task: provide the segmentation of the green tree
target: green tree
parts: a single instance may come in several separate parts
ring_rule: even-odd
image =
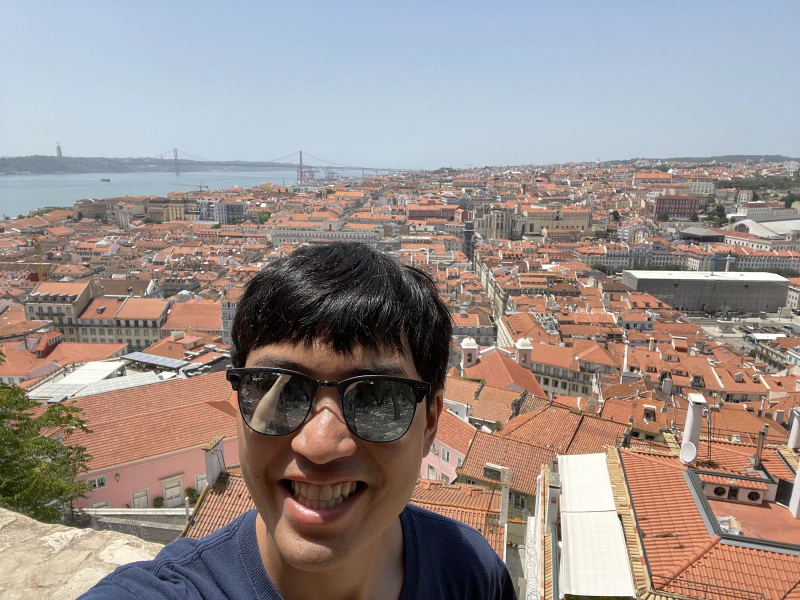
[[[21,388],[2,385],[0,389],[0,506],[46,522],[58,522],[63,510],[88,489],[88,484],[75,482],[75,477],[86,470],[89,458],[83,446],[65,444],[75,430],[89,432],[78,408],[69,404],[55,403],[41,411],[38,403],[27,398]]]
[[[611,217],[614,222],[618,222],[621,220],[621,216],[618,210],[613,210],[611,214]]]
[[[669,219],[669,215],[666,213],[662,212],[657,216],[657,220],[660,221],[668,221]]]
[[[713,315],[715,314],[717,310],[715,305],[713,304],[708,303],[703,306],[703,311],[708,314]]]
[[[258,215],[259,223],[262,224],[266,223],[269,219],[272,213],[268,212],[259,212]]]
[[[699,221],[699,217],[697,213],[695,211],[690,217],[690,221],[694,222],[698,222]]]
[[[721,219],[726,216],[726,211],[725,207],[721,204],[719,204],[714,207],[714,209],[718,217]]]
[[[786,208],[791,208],[793,203],[800,201],[800,193],[795,193],[793,192],[788,194],[784,198],[784,203]]]

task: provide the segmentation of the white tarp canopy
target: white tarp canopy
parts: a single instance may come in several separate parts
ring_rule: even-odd
[[[561,503],[561,512],[579,512],[616,511],[612,488],[608,474],[605,454],[596,454],[572,455],[559,455],[558,460],[559,472],[562,484]]]
[[[561,503],[560,508],[562,547],[560,559],[560,597],[569,594],[575,596],[590,596],[635,597],[635,591],[623,531],[616,510],[611,483],[608,473],[605,454],[558,456],[561,487]]]

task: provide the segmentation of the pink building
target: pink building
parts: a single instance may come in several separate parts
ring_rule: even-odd
[[[440,417],[436,439],[429,454],[423,458],[420,471],[420,477],[424,479],[441,480],[447,483],[454,481],[457,475],[456,470],[462,463],[468,451],[476,430],[473,426],[451,413],[445,409]]]
[[[78,398],[73,403],[81,408],[91,433],[76,432],[68,440],[68,444],[83,445],[92,459],[88,462],[89,471],[78,478],[92,484],[93,490],[74,502],[75,508],[152,508],[154,498],[162,497],[166,507],[182,506],[186,487],[201,489],[227,464],[239,464],[238,454],[235,399],[222,371],[192,378],[175,380],[119,391]]]

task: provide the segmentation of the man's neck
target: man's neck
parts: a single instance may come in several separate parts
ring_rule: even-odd
[[[260,515],[256,519],[256,532],[261,558],[270,580],[282,596],[287,600],[321,597],[330,600],[365,600],[398,598],[402,589],[405,571],[404,540],[399,516],[376,543],[367,547],[345,564],[330,571],[301,571],[290,565],[281,557]]]

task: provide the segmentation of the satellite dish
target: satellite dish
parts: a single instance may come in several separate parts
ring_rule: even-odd
[[[691,442],[684,442],[681,447],[679,456],[681,461],[687,464],[692,462],[696,459],[697,455],[697,449],[695,445]]]

